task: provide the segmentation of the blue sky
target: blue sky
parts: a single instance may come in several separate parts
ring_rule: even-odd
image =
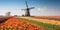
[[[31,7],[35,7],[35,9],[31,9],[30,12],[32,16],[60,16],[60,0],[27,0],[29,8]],[[23,12],[25,11],[20,9],[25,9],[26,8],[25,3],[26,0],[0,0],[0,15],[5,15],[5,13],[10,11],[11,13],[11,15],[20,15],[21,16],[22,14],[26,14]]]

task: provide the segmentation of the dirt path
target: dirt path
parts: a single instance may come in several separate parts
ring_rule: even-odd
[[[40,19],[29,17],[21,17],[19,18],[23,18],[31,20],[34,20],[40,22],[47,23],[48,24],[59,25],[60,27],[60,21],[51,20],[45,19]]]

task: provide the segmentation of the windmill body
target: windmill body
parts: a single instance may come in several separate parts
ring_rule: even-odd
[[[28,8],[25,10],[25,16],[30,16],[30,12]]]

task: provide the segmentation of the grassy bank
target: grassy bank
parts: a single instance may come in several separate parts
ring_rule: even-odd
[[[40,26],[42,26],[46,28],[48,29],[46,30],[60,30],[60,26],[49,24],[44,23],[35,21],[33,20],[29,20],[24,18],[20,18],[24,20],[25,20],[34,24],[36,24]]]

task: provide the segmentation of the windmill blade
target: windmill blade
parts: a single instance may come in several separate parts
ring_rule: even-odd
[[[28,8],[30,9],[34,9],[36,7],[30,7],[32,8]]]
[[[28,9],[28,5],[26,0],[26,6]]]

